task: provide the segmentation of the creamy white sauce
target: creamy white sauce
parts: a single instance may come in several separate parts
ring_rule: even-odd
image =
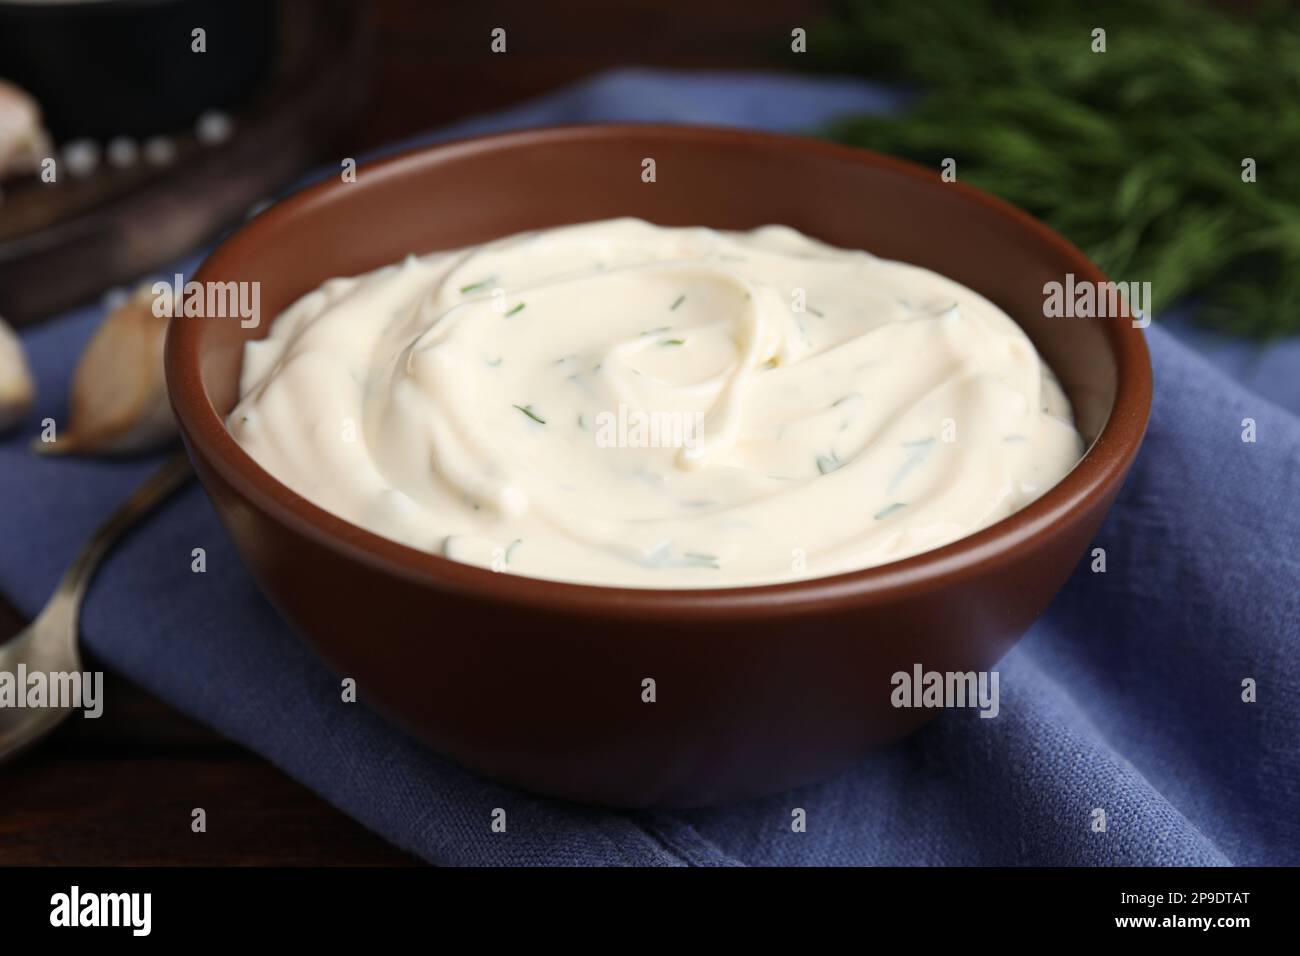
[[[272,475],[309,500],[348,521],[410,546],[508,573],[600,585],[691,587],[754,585],[829,575],[885,563],[952,542],[1019,510],[1057,483],[1083,455],[1067,399],[1025,335],[1007,315],[977,293],[926,269],[824,245],[782,225],[737,234],[618,219],[514,236],[467,249],[414,258],[360,277],[332,279],[278,316],[265,339],[246,345],[240,402],[228,420],[235,439]]]

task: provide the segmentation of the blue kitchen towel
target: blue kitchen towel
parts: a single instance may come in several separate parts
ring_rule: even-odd
[[[195,484],[170,501],[110,557],[90,592],[83,619],[84,641],[99,658],[183,711],[253,749],[392,842],[440,864],[1300,864],[1300,509],[1300,408],[1295,340],[1243,365],[1240,345],[1225,364],[1251,382],[1248,389],[1157,325],[1148,330],[1157,387],[1149,433],[1136,467],[1094,546],[1106,549],[1106,570],[1094,574],[1087,559],[1023,642],[1001,664],[1001,713],[995,720],[955,711],[831,780],[731,807],[683,812],[626,813],[545,801],[481,779],[409,741],[360,705],[340,706],[338,682],[283,625],[256,589]],[[21,433],[0,442],[0,588],[27,613],[36,613],[84,538],[156,463],[36,459],[25,447],[46,415],[64,422],[69,372],[103,310],[89,306],[23,333],[40,386],[35,415]],[[896,94],[858,81],[780,76],[620,71],[439,135],[552,123],[631,119],[726,123],[782,130],[809,129],[840,113],[896,107]],[[508,812],[508,832],[492,834],[489,815],[499,806]],[[207,549],[207,573],[191,573],[191,549]],[[790,827],[795,808],[807,812],[806,833]],[[1254,421],[1256,441],[1242,441],[1245,419]],[[1243,681],[1254,681],[1257,699],[1243,701]]]

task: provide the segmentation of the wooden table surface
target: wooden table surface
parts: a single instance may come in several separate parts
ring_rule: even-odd
[[[420,862],[374,835],[262,759],[190,721],[149,694],[108,671],[105,694],[113,704],[99,720],[69,719],[47,742],[0,771],[0,865],[408,865]],[[502,107],[604,69],[635,64],[684,68],[789,67],[780,52],[794,26],[811,27],[826,4],[817,0],[700,0],[687,4],[665,4],[658,0],[568,0],[561,6],[527,0],[448,4],[409,0],[375,2],[376,48],[369,102],[339,155],[351,155],[461,117]],[[210,813],[207,834],[190,833],[190,810],[199,807],[221,807],[220,818]],[[14,609],[0,597],[0,641],[23,624]],[[488,52],[489,31],[498,25],[507,29],[508,55],[495,57]],[[90,659],[89,669],[105,669]]]

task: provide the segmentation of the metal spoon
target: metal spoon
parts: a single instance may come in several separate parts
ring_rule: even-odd
[[[183,449],[177,451],[104,522],[84,545],[59,583],[50,599],[36,619],[14,638],[0,647],[0,671],[17,675],[20,664],[25,664],[27,673],[82,672],[78,635],[78,621],[80,606],[91,579],[101,560],[121,535],[186,481],[191,475],[189,460]],[[33,708],[0,707],[0,764],[10,759],[51,732],[72,712],[72,708],[48,707]],[[17,687],[18,694],[26,694],[26,687]]]

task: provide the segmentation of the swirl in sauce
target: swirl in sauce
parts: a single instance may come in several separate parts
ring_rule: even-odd
[[[590,584],[648,587],[716,587],[772,583],[866,568],[942,546],[1013,514],[1059,481],[1083,454],[1066,397],[1019,326],[982,296],[929,270],[823,244],[780,225],[737,234],[619,219],[516,235],[476,247],[415,258],[359,277],[332,279],[278,316],[265,339],[247,344],[240,401],[228,420],[236,441],[274,477],[319,506],[380,535],[464,562],[528,576]]]

